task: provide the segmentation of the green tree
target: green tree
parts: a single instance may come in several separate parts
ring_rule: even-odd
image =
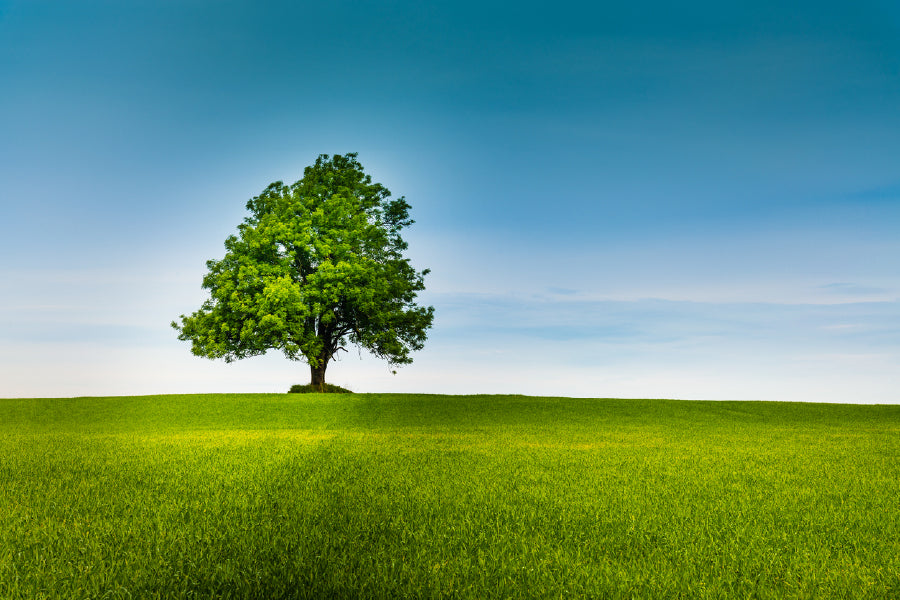
[[[309,365],[312,385],[324,390],[326,367],[349,341],[394,365],[411,363],[410,352],[422,348],[433,319],[434,308],[415,305],[417,293],[423,289],[428,269],[417,272],[402,254],[407,247],[400,231],[413,223],[405,197],[391,199],[391,193],[365,173],[354,152],[344,155],[320,155],[314,165],[307,167],[301,180],[288,187],[276,181],[246,204],[251,214],[225,242],[227,253],[222,260],[209,260],[202,286],[211,293],[199,310],[172,323],[182,341],[191,341],[193,354],[228,362],[278,349],[290,360],[303,360]]]

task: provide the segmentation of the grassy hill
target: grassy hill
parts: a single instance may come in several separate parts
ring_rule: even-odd
[[[900,592],[900,406],[547,398],[510,396],[369,395],[208,395],[0,400],[0,598],[680,598],[898,598]]]

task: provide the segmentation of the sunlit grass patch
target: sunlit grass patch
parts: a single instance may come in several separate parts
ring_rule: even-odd
[[[148,444],[183,445],[187,444],[204,448],[215,447],[234,447],[258,445],[262,442],[289,442],[295,444],[307,444],[320,442],[334,438],[338,434],[332,431],[296,429],[279,429],[275,430],[257,429],[239,429],[235,430],[200,430],[166,434],[158,432],[152,434],[137,436],[131,434],[120,437],[132,443]]]

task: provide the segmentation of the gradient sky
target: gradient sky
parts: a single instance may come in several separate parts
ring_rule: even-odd
[[[406,236],[414,266],[432,269],[422,301],[436,307],[436,321],[425,349],[394,377],[386,364],[353,352],[329,367],[327,380],[360,391],[387,391],[900,403],[900,5],[895,0],[844,2],[501,2],[493,1],[265,2],[160,0],[0,1],[0,397],[272,391],[308,381],[308,368],[274,353],[228,365],[195,357],[168,324],[201,304],[205,260],[223,256],[223,242],[245,215],[245,202],[275,180],[294,182],[318,154],[355,152],[372,177],[409,201],[416,223]]]

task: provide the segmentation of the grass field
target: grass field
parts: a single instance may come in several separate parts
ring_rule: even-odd
[[[900,406],[543,398],[514,396],[313,395],[222,395],[0,400],[0,598],[805,598],[900,598]]]

